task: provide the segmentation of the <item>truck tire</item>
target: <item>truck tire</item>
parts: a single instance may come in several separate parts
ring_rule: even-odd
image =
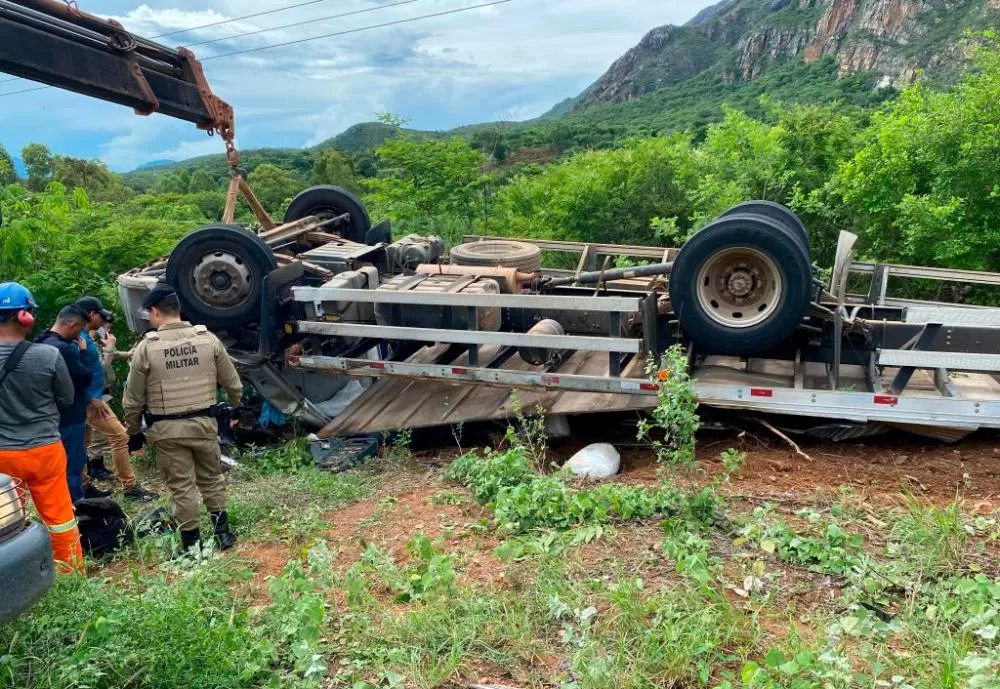
[[[791,209],[779,203],[763,200],[755,200],[736,205],[725,212],[719,218],[746,214],[763,216],[783,226],[792,232],[793,236],[797,239],[805,252],[810,261],[810,242],[807,230],[804,225]]]
[[[533,244],[511,240],[485,240],[456,245],[450,252],[451,262],[456,265],[467,266],[481,266],[514,268],[527,273],[538,273],[541,268],[541,250]]]
[[[763,353],[787,339],[802,321],[811,299],[811,266],[798,240],[790,230],[766,218],[755,215],[738,215],[718,219],[694,235],[683,247],[675,260],[670,279],[670,294],[674,310],[684,331],[700,346],[712,353],[743,356]]]
[[[344,239],[364,244],[366,235],[371,228],[371,221],[364,205],[358,198],[343,188],[330,185],[320,185],[308,188],[295,196],[286,211],[283,221],[287,223],[312,215],[323,217],[334,217],[346,213],[350,214],[349,222],[332,227],[330,231],[338,232]]]
[[[242,327],[259,321],[264,277],[277,267],[276,259],[268,245],[256,235],[239,226],[231,225],[213,225],[193,231],[181,239],[169,256],[165,280],[175,288],[184,317],[192,322],[220,329]]]

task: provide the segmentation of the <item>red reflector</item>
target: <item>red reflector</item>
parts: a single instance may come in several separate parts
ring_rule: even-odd
[[[897,396],[881,395],[875,395],[874,398],[874,403],[881,405],[890,405],[894,406],[898,404],[899,399]]]
[[[641,383],[639,387],[641,390],[650,391],[658,391],[659,387],[656,383]]]
[[[556,376],[542,376],[542,380],[544,384],[551,384],[556,385],[560,383],[560,378]]]
[[[750,393],[751,397],[760,397],[773,398],[773,389],[767,389],[751,388]]]
[[[297,356],[289,356],[285,358],[289,365],[296,366],[300,364],[300,358]]]
[[[374,362],[369,365],[369,367],[374,369],[378,369],[380,370],[385,369],[385,364],[380,362]]]
[[[456,375],[464,375],[468,373],[468,370],[465,368],[457,367],[453,367],[451,370],[452,373]]]

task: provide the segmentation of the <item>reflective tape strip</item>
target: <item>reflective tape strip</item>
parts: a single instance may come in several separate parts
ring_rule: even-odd
[[[50,533],[65,533],[77,527],[77,521],[75,518],[70,521],[59,525],[47,525],[47,528]]]

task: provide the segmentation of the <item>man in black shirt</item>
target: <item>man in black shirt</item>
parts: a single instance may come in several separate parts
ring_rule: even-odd
[[[88,396],[87,390],[92,380],[92,366],[88,358],[87,345],[80,335],[86,326],[86,315],[72,305],[59,311],[55,324],[36,339],[37,343],[50,345],[57,348],[66,364],[74,387],[73,403],[60,409],[59,433],[67,455],[67,478],[71,497],[74,503],[85,497],[82,482],[82,474],[87,458],[85,442]]]

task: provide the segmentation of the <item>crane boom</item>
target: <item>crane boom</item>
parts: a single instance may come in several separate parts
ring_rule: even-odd
[[[0,0],[0,71],[106,101],[132,107],[138,115],[148,115],[156,112],[193,123],[210,134],[218,132],[226,144],[228,160],[234,168],[240,160],[234,144],[235,123],[232,107],[213,93],[195,56],[185,48],[169,48],[131,33],[118,23],[79,10],[74,2],[69,4],[56,0]]]

